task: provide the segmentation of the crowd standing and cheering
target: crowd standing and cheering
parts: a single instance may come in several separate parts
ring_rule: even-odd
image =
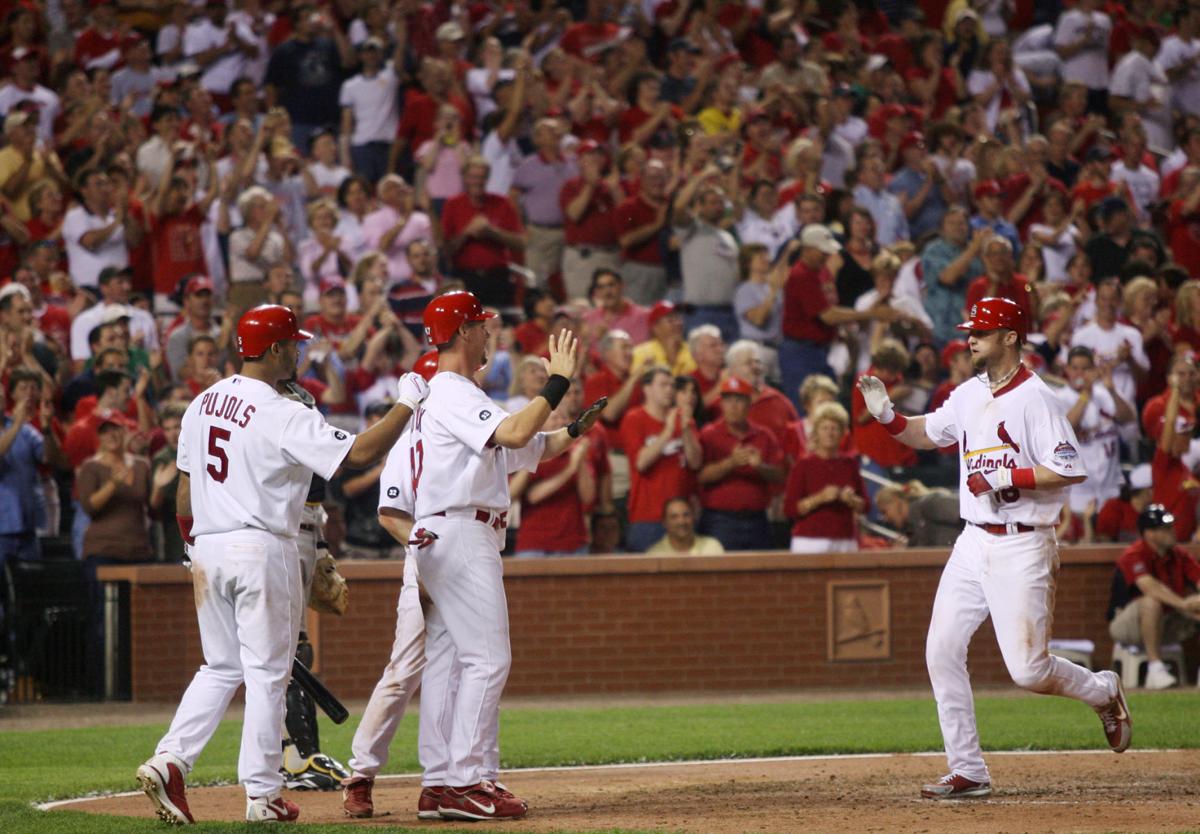
[[[873,420],[854,384],[863,374],[881,378],[899,413],[931,412],[976,371],[957,326],[984,297],[1013,299],[1031,322],[1022,362],[1053,387],[1079,439],[1088,480],[1073,488],[1057,530],[1063,542],[1134,541],[1145,505],[1164,504],[1180,543],[1196,535],[1200,449],[1195,443],[1200,302],[1200,6],[1177,0],[1132,4],[1014,0],[755,0],[586,0],[569,3],[338,0],[325,4],[260,0],[4,0],[0,5],[0,368],[5,411],[0,443],[0,560],[37,558],[40,537],[68,533],[89,574],[111,561],[179,561],[184,547],[172,521],[180,418],[190,399],[240,366],[230,337],[242,312],[265,301],[289,306],[315,339],[303,345],[297,378],[332,424],[356,432],[380,417],[400,375],[428,348],[420,314],[432,296],[466,288],[494,311],[480,388],[513,412],[543,388],[548,337],[565,329],[579,337],[583,359],[555,425],[604,394],[603,421],[570,453],[513,478],[509,550],[519,556],[607,552],[699,553],[780,548],[802,553],[902,544],[945,545],[958,532],[952,497],[955,447],[916,451],[900,444]],[[328,495],[333,546],[360,557],[397,555],[375,520],[380,467],[335,476]]]

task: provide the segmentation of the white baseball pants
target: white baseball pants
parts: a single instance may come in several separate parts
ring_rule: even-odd
[[[926,649],[926,661],[936,701],[950,771],[974,781],[990,781],[979,742],[967,663],[967,649],[972,636],[990,613],[1002,656],[1015,684],[1030,691],[1076,698],[1094,707],[1106,705],[1115,695],[1105,680],[1086,668],[1048,654],[1058,562],[1057,542],[1051,529],[999,537],[969,523],[957,540],[942,575],[935,598]]]
[[[425,784],[436,784],[441,766],[437,757],[446,755],[444,784],[455,787],[469,786],[494,777],[498,758],[499,701],[511,664],[507,610],[498,532],[465,513],[419,520],[417,526],[433,531],[439,538],[428,547],[417,550],[418,572],[434,607],[426,621],[426,691],[422,697],[422,764],[426,767]],[[436,704],[450,704],[450,715],[439,722]],[[457,669],[458,691],[453,691],[452,680]]]
[[[171,725],[155,751],[176,756],[190,769],[218,726],[231,699],[243,680],[246,686],[244,720],[237,774],[249,797],[269,796],[281,790],[282,736],[286,690],[299,627],[293,620],[296,600],[302,597],[302,586],[295,540],[248,528],[240,531],[200,536],[190,551],[198,621],[205,661],[184,693]]]
[[[397,621],[390,659],[372,693],[351,745],[352,755],[349,765],[355,776],[374,777],[388,760],[390,745],[419,682],[426,663],[425,648],[425,621],[420,602],[413,552],[411,548],[405,560],[403,585],[397,602]]]

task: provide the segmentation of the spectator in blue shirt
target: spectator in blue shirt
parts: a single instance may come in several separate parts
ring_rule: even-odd
[[[23,369],[11,371],[6,388],[7,404],[11,404],[11,411],[3,415],[0,436],[0,572],[9,558],[32,560],[41,557],[36,530],[44,522],[45,504],[38,466],[47,463],[62,464],[62,455],[50,425],[52,406],[41,399],[42,379],[34,372]]]
[[[869,156],[860,162],[857,183],[852,192],[854,202],[869,211],[875,221],[877,243],[881,246],[889,246],[898,241],[911,239],[908,222],[902,205],[896,195],[888,191],[885,186],[885,178],[886,172],[883,160],[876,156]]]
[[[983,228],[990,229],[993,233],[1008,239],[1012,245],[1014,254],[1020,254],[1021,243],[1017,228],[1002,215],[1002,187],[998,181],[989,178],[976,184],[973,194],[977,213],[971,218],[970,226],[973,231]]]
[[[893,177],[888,189],[900,199],[908,224],[911,237],[915,242],[939,228],[948,204],[946,194],[947,184],[940,170],[929,157],[923,134],[911,130],[900,143],[900,151],[903,164]]]

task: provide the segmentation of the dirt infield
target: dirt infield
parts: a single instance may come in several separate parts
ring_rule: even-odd
[[[728,832],[863,832],[874,831],[1175,832],[1195,828],[1200,817],[1200,754],[1195,751],[1131,751],[1120,756],[1105,752],[1034,754],[990,754],[989,763],[997,791],[987,800],[932,802],[918,799],[919,784],[941,775],[945,761],[940,755],[846,756],[518,771],[505,774],[507,786],[530,801],[529,818],[503,826],[507,832],[591,831],[616,827],[721,834]],[[343,814],[337,793],[293,793],[304,823],[343,823],[368,829],[381,824],[456,830],[445,822],[418,822],[414,812],[420,785],[416,777],[382,778],[375,787],[376,819],[350,821]],[[237,820],[245,810],[242,790],[236,786],[192,789],[188,798],[197,820]],[[140,793],[55,804],[54,808],[152,818],[150,804]]]

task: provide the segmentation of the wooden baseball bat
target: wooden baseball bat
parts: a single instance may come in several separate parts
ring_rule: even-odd
[[[345,723],[349,715],[348,710],[317,676],[310,671],[299,658],[293,657],[292,676],[299,686],[312,697],[314,701],[331,720],[337,724]]]

